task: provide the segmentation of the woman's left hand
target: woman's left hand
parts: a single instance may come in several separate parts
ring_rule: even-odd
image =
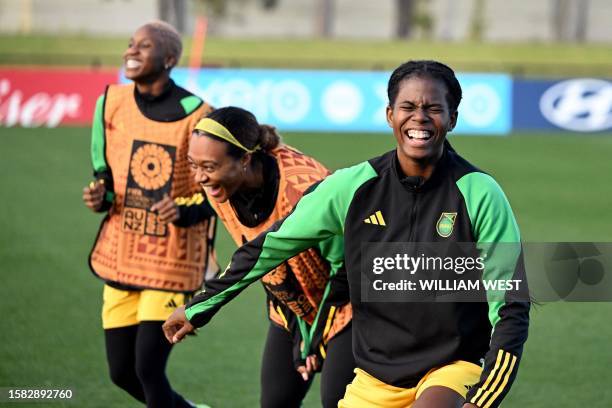
[[[177,221],[179,218],[179,212],[178,207],[173,199],[166,194],[163,199],[153,205],[150,210],[153,212],[157,212],[159,221],[165,224],[168,224]]]

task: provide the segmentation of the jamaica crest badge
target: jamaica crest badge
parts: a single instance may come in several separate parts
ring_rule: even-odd
[[[444,238],[448,237],[452,234],[457,214],[456,212],[442,212],[442,213],[437,222],[436,226],[436,230],[439,235]]]

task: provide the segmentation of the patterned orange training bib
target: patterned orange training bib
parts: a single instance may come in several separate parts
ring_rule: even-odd
[[[115,195],[113,206],[102,224],[94,247],[90,256],[90,264],[95,274],[107,281],[140,288],[148,288],[182,292],[190,292],[201,288],[206,267],[216,267],[211,242],[214,235],[214,218],[188,228],[183,228],[159,223],[156,214],[149,210],[152,205],[167,195],[171,197],[190,196],[199,191],[199,186],[192,180],[187,160],[188,143],[191,131],[199,119],[211,110],[210,106],[204,103],[183,119],[172,122],[159,122],[148,119],[140,112],[134,98],[134,85],[112,85],[107,88],[104,107],[105,149],[106,159],[112,173]]]

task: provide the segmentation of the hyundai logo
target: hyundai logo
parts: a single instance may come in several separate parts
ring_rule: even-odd
[[[574,79],[558,83],[546,90],[540,100],[540,109],[544,117],[557,126],[568,130],[584,132],[601,131],[612,128],[612,83],[603,80],[593,79]]]

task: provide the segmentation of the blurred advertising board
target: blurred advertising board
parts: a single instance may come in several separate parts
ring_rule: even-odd
[[[513,86],[513,126],[514,130],[561,130],[583,132],[596,132],[612,130],[612,82],[607,80],[588,78],[577,78],[554,81],[546,80],[529,80],[515,79]]]
[[[17,126],[26,127],[55,127],[61,125],[73,125],[78,126],[89,125],[92,119],[97,97],[103,93],[106,85],[110,83],[116,83],[118,79],[118,70],[93,71],[78,69],[53,69],[19,68],[7,69],[1,68],[0,73],[0,126],[7,127]]]
[[[217,107],[231,105],[240,106],[252,111],[262,123],[272,124],[286,131],[339,132],[388,132],[385,111],[387,103],[386,87],[390,72],[380,71],[349,71],[210,68],[192,71],[186,68],[178,68],[173,71],[173,79]],[[561,130],[585,132],[612,131],[612,81],[589,78],[579,78],[553,81],[514,79],[505,74],[458,73],[463,90],[463,99],[460,106],[459,121],[453,133],[504,135],[517,130]],[[82,69],[28,68],[1,68],[0,73],[0,126],[49,127],[64,125],[86,126],[90,124],[96,100],[108,83],[127,82],[118,70],[95,71]]]
[[[253,112],[260,122],[272,124],[282,130],[324,132],[388,132],[389,128],[386,122],[387,86],[390,72],[378,71],[277,70],[271,69],[204,69],[196,71],[177,67],[171,74],[178,84],[203,97],[211,104],[218,107],[231,105],[243,107]],[[506,135],[511,129],[511,106],[512,78],[504,74],[458,74],[463,88],[463,100],[460,107],[459,122],[453,133],[486,134]]]

